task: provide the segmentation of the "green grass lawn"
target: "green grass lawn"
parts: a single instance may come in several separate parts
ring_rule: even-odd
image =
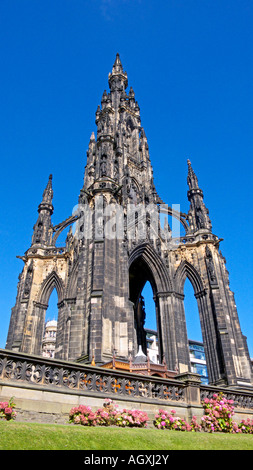
[[[112,427],[108,428],[100,427],[89,427],[70,425],[61,425],[30,423],[12,422],[0,421],[0,450],[117,450],[193,450],[253,450],[253,435],[235,434],[227,434],[217,433],[213,434],[205,433],[194,433],[155,429],[122,428]]]

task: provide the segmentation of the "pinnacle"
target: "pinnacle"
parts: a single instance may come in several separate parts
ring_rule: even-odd
[[[114,63],[112,72],[123,72],[123,68],[120,58],[119,53],[117,53],[116,56],[116,58]]]
[[[194,174],[193,168],[192,167],[191,162],[188,158],[187,160],[188,168],[188,173],[192,175]]]
[[[43,202],[47,202],[52,201],[53,196],[52,183],[52,174],[50,174],[49,177],[49,179],[45,189],[43,193]]]
[[[191,165],[191,163],[189,159],[187,160],[188,166],[188,175],[187,179],[188,183],[190,189],[199,189],[198,180],[196,175]]]
[[[129,92],[129,97],[134,98],[135,96],[134,90],[133,89],[131,85]]]
[[[124,90],[127,86],[127,74],[128,73],[124,72],[119,53],[118,54],[117,52],[115,61],[113,65],[112,71],[113,72],[109,73],[109,84],[113,81],[115,77],[120,77],[121,81],[123,81],[124,85]]]

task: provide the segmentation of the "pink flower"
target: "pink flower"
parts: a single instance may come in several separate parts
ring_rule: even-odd
[[[4,410],[7,406],[8,408],[8,402],[0,402],[0,409]]]

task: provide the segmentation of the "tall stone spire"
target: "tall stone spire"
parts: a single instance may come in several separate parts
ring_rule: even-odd
[[[34,231],[32,239],[32,245],[36,244],[45,245],[50,245],[52,238],[52,226],[51,217],[54,209],[52,203],[53,196],[52,181],[52,175],[50,175],[45,189],[43,193],[42,200],[38,207],[38,211],[39,215],[36,223],[33,228]]]
[[[104,90],[100,104],[96,112],[97,140],[93,132],[87,153],[87,162],[84,179],[84,185],[79,201],[83,203],[89,193],[90,198],[99,192],[104,193],[111,193],[111,197],[117,196],[124,205],[128,202],[158,202],[159,198],[154,187],[153,172],[150,161],[147,138],[141,124],[140,109],[132,86],[127,94],[128,79],[127,74],[123,69],[119,54],[117,54],[112,70],[108,77],[110,92]]]
[[[111,93],[112,105],[116,110],[119,105],[121,96],[124,95],[126,89],[128,85],[128,79],[127,74],[123,69],[119,54],[117,53],[115,61],[113,66],[112,71],[108,76],[109,85]]]
[[[188,158],[187,162],[188,166],[188,172],[187,181],[189,188],[187,195],[190,202],[190,208],[188,214],[188,219],[191,232],[195,232],[201,229],[211,231],[212,227],[211,222],[209,216],[209,212],[205,205],[203,201],[203,191],[199,187],[197,176],[192,168],[190,160]]]

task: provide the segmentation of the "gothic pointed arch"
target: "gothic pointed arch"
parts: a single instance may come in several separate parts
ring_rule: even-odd
[[[158,253],[154,249],[150,243],[146,242],[136,246],[129,256],[129,296],[133,306],[135,326],[135,349],[139,349],[140,345],[145,353],[147,346],[145,328],[145,322],[146,314],[142,294],[143,289],[147,281],[150,283],[153,292],[153,296],[155,304],[156,318],[156,324],[158,339],[159,361],[162,362],[166,340],[162,326],[164,322],[165,310],[164,301],[171,295],[172,289],[172,283],[167,269]]]
[[[64,287],[63,282],[56,272],[52,271],[43,282],[41,286],[40,292],[38,296],[38,302],[44,305],[47,305],[51,294],[54,288],[56,288],[57,293],[58,297],[58,303],[59,303],[63,300],[64,294]]]
[[[180,264],[176,271],[174,278],[174,283],[177,293],[184,295],[183,294],[184,288],[184,284],[187,276],[190,281],[193,287],[195,295],[196,296],[205,292],[204,284],[200,275],[194,266],[186,260],[183,260]]]
[[[151,275],[150,280],[151,285],[154,292],[154,282],[156,292],[172,292],[172,283],[168,271],[161,258],[151,245],[151,244],[146,242],[141,244],[134,248],[129,257],[129,270],[131,270],[132,265],[135,263],[144,263],[148,269]]]

